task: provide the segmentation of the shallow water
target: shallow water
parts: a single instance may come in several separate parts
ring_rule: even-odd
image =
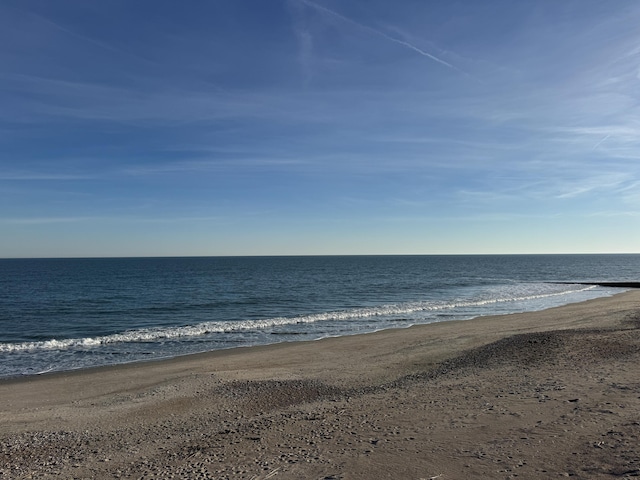
[[[13,376],[161,358],[216,349],[353,334],[389,328],[487,315],[536,310],[618,293],[624,289],[556,282],[638,281],[640,277],[640,255],[495,255],[487,256],[393,256],[247,257],[0,260],[0,377]]]

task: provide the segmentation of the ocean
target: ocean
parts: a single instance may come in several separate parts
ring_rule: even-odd
[[[0,259],[0,378],[21,376],[140,361],[154,360],[199,352],[281,342],[309,340],[488,315],[538,310],[618,293],[625,289],[582,284],[578,282],[640,281],[640,255],[457,255],[453,256],[340,256],[45,259]]]

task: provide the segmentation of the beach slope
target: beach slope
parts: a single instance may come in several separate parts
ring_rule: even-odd
[[[532,478],[635,478],[640,476],[640,290],[538,312],[442,323],[325,340],[239,349],[189,356],[170,360],[0,381],[0,478],[94,478],[391,479]]]

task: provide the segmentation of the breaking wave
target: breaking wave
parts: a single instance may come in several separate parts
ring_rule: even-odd
[[[159,343],[216,334],[230,334],[249,331],[267,331],[271,329],[289,325],[310,324],[322,322],[346,322],[379,317],[392,318],[414,316],[421,313],[453,311],[454,315],[456,311],[502,303],[515,303],[573,294],[593,289],[596,286],[572,285],[552,286],[545,284],[522,284],[499,291],[493,291],[491,295],[485,298],[464,299],[449,301],[410,302],[317,313],[292,317],[276,317],[259,320],[202,322],[197,324],[171,327],[158,327],[142,328],[101,336],[81,338],[51,339],[39,341],[12,343],[0,343],[0,353],[49,351],[79,349],[89,349],[111,344],[136,343]],[[433,315],[427,315],[423,320],[434,319]]]

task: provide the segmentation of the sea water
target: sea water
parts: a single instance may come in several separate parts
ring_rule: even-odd
[[[341,256],[63,259],[0,259],[0,378],[156,359],[212,350],[289,341],[309,340],[488,315],[537,310],[617,293],[624,289],[583,284],[578,282],[635,281],[640,280],[640,255],[463,255],[459,256]]]

